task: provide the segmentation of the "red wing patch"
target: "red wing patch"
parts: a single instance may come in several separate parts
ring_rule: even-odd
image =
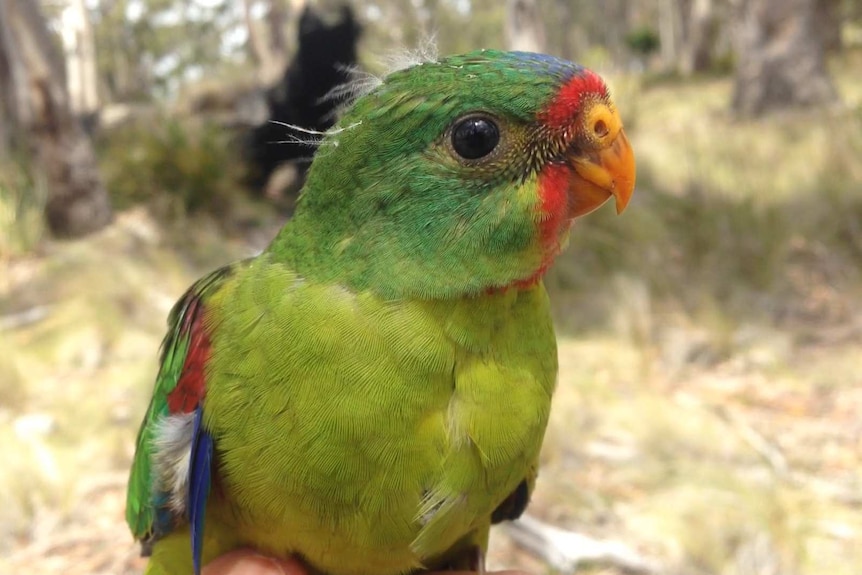
[[[211,353],[211,342],[203,326],[203,310],[199,298],[194,298],[190,303],[184,314],[183,324],[180,330],[180,337],[189,337],[189,344],[179,379],[176,386],[167,396],[168,409],[170,413],[189,413],[195,410],[202,400],[205,394],[205,369]]]

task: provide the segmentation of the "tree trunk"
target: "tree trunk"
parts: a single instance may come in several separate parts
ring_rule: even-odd
[[[589,45],[587,41],[582,22],[575,18],[573,13],[577,12],[577,6],[573,6],[572,0],[557,0],[556,4],[557,10],[557,21],[562,34],[560,38],[560,56],[568,60],[579,60],[586,52]]]
[[[658,11],[661,58],[663,65],[666,69],[675,70],[679,62],[679,58],[681,39],[681,11],[683,7],[680,2],[688,0],[659,0]]]
[[[544,26],[537,0],[507,0],[506,32],[509,49],[533,52],[545,52],[546,38]]]
[[[603,45],[610,55],[613,63],[618,67],[625,66],[625,53],[624,49],[626,32],[630,29],[629,20],[632,3],[627,0],[606,0],[600,4],[603,38]]]
[[[32,0],[2,0],[0,4],[0,84],[4,101],[5,126],[9,126],[12,137],[27,147],[47,185],[48,193],[45,209],[45,216],[49,228],[55,235],[69,237],[82,235],[101,228],[111,220],[111,211],[107,193],[101,182],[91,144],[80,124],[71,112],[65,82],[62,57],[57,51],[38,3]],[[5,100],[10,96],[15,99],[13,105]]]
[[[708,70],[712,64],[713,52],[718,30],[718,23],[715,13],[713,0],[693,0],[688,7],[688,12],[685,16],[684,31],[684,40],[682,50],[682,58],[680,64],[682,73],[687,75]]]
[[[824,0],[738,0],[735,17],[739,36],[737,40],[737,64],[732,106],[737,113],[744,115],[761,115],[769,111],[797,107],[806,107],[829,104],[837,101],[837,93],[826,66],[824,42],[820,29],[815,23],[817,12],[821,10]]]
[[[79,116],[94,114],[98,109],[98,84],[95,45],[92,26],[84,0],[71,0],[63,12],[61,32],[65,54],[67,85],[71,110]]]
[[[842,0],[821,0],[820,5],[815,14],[815,24],[820,30],[820,34],[824,41],[824,46],[827,52],[838,52],[842,47],[842,33],[843,21]]]
[[[283,73],[287,62],[287,40],[285,32],[288,10],[282,0],[266,0],[263,21],[256,21],[253,14],[257,4],[256,0],[245,0],[244,4],[246,25],[252,57],[258,66],[261,82],[265,85],[269,85],[277,81]]]
[[[28,111],[26,104],[26,94],[23,89],[24,83],[21,78],[25,71],[16,43],[12,39],[12,33],[5,3],[0,3],[0,157],[5,157],[12,146],[17,122],[24,118]]]

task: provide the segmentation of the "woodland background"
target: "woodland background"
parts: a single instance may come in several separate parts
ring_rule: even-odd
[[[315,94],[343,75],[332,63],[350,61],[378,73],[392,52],[435,42],[441,54],[483,47],[533,49],[574,59],[603,73],[611,83],[639,161],[638,190],[622,218],[607,208],[576,223],[570,247],[548,276],[560,334],[561,377],[531,515],[565,529],[625,544],[649,572],[686,575],[854,575],[862,571],[862,200],[862,2],[855,0],[379,0],[348,3],[290,0],[0,0],[0,456],[0,572],[138,573],[144,564],[123,523],[124,488],[137,427],[152,388],[157,352],[169,306],[200,273],[261,249],[289,215],[310,149],[268,143],[290,137],[285,129],[266,123],[268,116],[325,128]],[[514,543],[512,530],[499,529],[493,538],[492,566],[518,566],[536,574],[573,565],[548,565]],[[578,573],[622,573],[619,560],[608,558],[578,564]]]

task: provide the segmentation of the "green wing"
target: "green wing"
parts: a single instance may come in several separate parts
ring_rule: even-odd
[[[206,354],[202,346],[207,344],[208,335],[204,332],[203,315],[208,299],[242,263],[238,263],[221,268],[198,280],[173,307],[168,318],[168,332],[163,340],[160,352],[160,369],[156,379],[153,395],[137,436],[136,451],[131,469],[127,493],[126,520],[135,538],[143,541],[145,553],[149,544],[171,530],[178,519],[176,511],[168,506],[169,494],[160,492],[153,474],[153,459],[158,455],[154,440],[158,422],[164,418],[194,411],[204,394],[204,366]]]

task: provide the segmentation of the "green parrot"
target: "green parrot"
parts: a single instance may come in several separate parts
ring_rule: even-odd
[[[300,558],[312,572],[333,575],[400,575],[425,569],[477,568],[492,523],[520,516],[531,492],[557,374],[556,342],[542,276],[565,242],[571,222],[614,196],[618,213],[626,207],[634,187],[635,161],[615,106],[601,77],[582,67],[547,55],[484,50],[419,64],[392,73],[352,104],[321,142],[293,217],[261,255],[222,268],[197,281],[172,309],[152,399],[140,430],[128,488],[126,520],[150,557],[147,574],[187,574],[233,548],[252,547],[267,555]]]

